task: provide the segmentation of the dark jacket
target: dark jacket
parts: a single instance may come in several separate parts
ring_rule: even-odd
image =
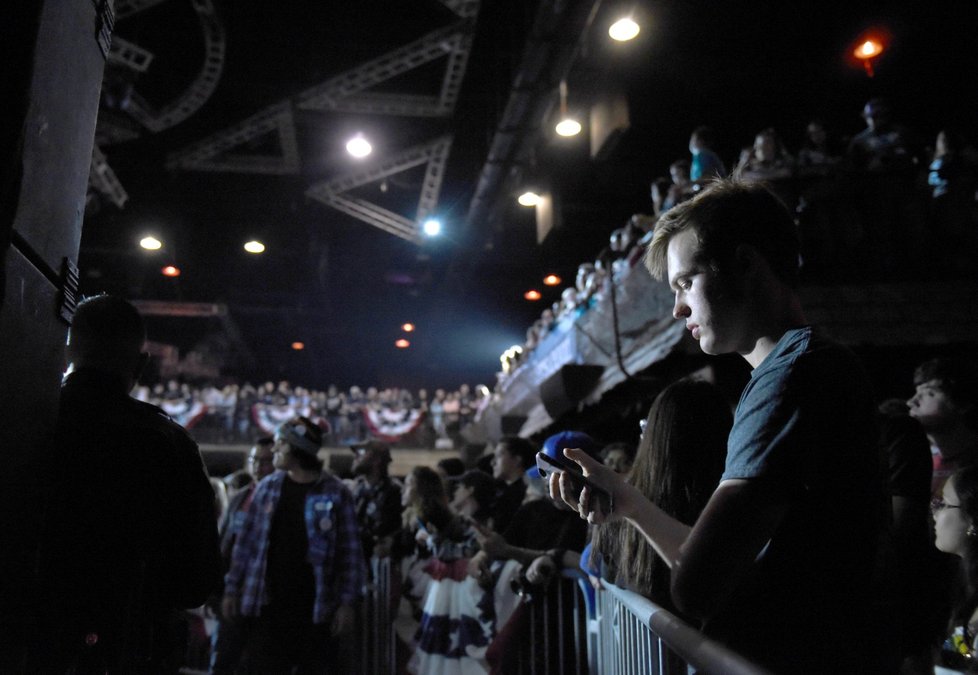
[[[48,646],[41,655],[53,669],[79,661],[79,653],[98,653],[96,660],[115,672],[135,672],[149,667],[177,648],[170,630],[175,609],[197,607],[220,585],[221,569],[213,494],[196,443],[159,408],[131,399],[112,375],[84,369],[70,375],[62,388],[58,422],[47,459],[45,505],[38,560],[38,585],[41,590],[40,621]],[[94,634],[96,644],[83,647],[86,636],[90,643]]]

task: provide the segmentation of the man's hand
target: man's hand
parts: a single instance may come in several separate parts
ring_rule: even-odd
[[[550,580],[556,571],[557,565],[550,555],[544,555],[536,558],[532,562],[527,568],[525,574],[527,581],[536,585],[544,585]]]
[[[590,487],[585,486],[579,494],[575,492],[571,479],[562,472],[551,473],[549,480],[549,489],[551,498],[565,503],[571,508],[579,513],[582,518],[596,524],[610,521],[627,515],[631,506],[631,492],[635,490],[624,479],[621,475],[606,467],[579,449],[564,449],[564,455],[581,466],[586,477],[611,495],[615,509],[613,513],[608,513],[592,508]]]
[[[491,583],[492,578],[489,566],[489,556],[483,551],[479,551],[469,560],[467,569],[468,575],[475,579],[479,585],[484,587]]]
[[[354,625],[354,614],[353,607],[349,605],[340,605],[337,609],[333,617],[331,625],[331,635],[335,637],[349,634],[352,630]]]
[[[239,612],[239,600],[237,596],[227,594],[223,596],[221,603],[221,613],[224,619],[233,619],[237,617]]]

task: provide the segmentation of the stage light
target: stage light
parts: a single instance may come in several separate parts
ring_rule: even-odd
[[[395,341],[395,346],[400,349],[405,349],[409,347],[411,343],[407,340],[402,338]]]
[[[631,17],[626,17],[620,19],[611,25],[608,32],[610,37],[617,41],[627,41],[635,38],[640,33],[640,27]]]
[[[414,324],[410,323],[404,323],[401,327],[404,332],[412,332],[416,329],[415,328]]]
[[[524,293],[524,298],[529,301],[536,301],[540,300],[542,296],[540,292],[534,289],[532,289]]]
[[[527,191],[520,195],[517,200],[520,205],[529,207],[533,207],[540,203],[541,199],[540,195],[531,191]]]
[[[562,279],[558,276],[554,274],[550,274],[543,278],[543,283],[548,286],[555,286],[561,283]]]
[[[163,267],[161,271],[163,275],[169,277],[174,278],[180,276],[181,272],[180,269],[172,265],[168,265]]]
[[[356,158],[363,158],[371,154],[372,150],[371,144],[360,134],[358,134],[347,142],[346,147],[347,150],[350,155]]]
[[[304,350],[305,346],[303,342],[299,341],[296,341],[291,344],[291,348],[296,351],[299,351]]]
[[[428,219],[423,224],[423,230],[424,234],[430,237],[438,236],[441,232],[442,227],[441,222],[436,219]]]
[[[574,136],[580,133],[582,128],[580,123],[571,117],[568,112],[567,99],[568,95],[566,81],[562,80],[559,85],[560,109],[560,121],[555,125],[555,130],[558,135],[565,137],[569,137]]]
[[[882,53],[883,49],[882,45],[877,41],[871,38],[861,43],[854,51],[855,57],[861,59],[870,59],[874,58]]]
[[[574,136],[580,133],[582,129],[582,125],[577,121],[571,118],[564,118],[555,126],[555,130],[558,135],[565,137],[569,137]]]
[[[266,247],[262,242],[256,240],[252,240],[244,243],[244,251],[254,254],[259,254],[264,252]]]
[[[147,250],[157,250],[161,249],[163,245],[161,241],[152,236],[147,236],[140,240],[139,245],[143,248]]]

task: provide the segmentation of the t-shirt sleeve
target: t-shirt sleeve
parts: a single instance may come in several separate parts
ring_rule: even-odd
[[[801,477],[799,459],[805,451],[807,436],[804,427],[804,410],[793,388],[794,370],[790,368],[768,371],[758,375],[750,382],[741,400],[729,438],[727,460],[721,480],[740,479],[765,480],[780,490],[787,490],[797,486]]]

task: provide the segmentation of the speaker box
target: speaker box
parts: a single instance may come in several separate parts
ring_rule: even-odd
[[[567,364],[540,385],[540,397],[549,416],[555,420],[561,415],[573,408],[593,389],[604,370],[603,366]]]

